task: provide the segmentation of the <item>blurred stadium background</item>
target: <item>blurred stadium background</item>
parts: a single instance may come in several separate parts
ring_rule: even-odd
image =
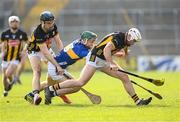
[[[101,40],[102,37],[109,33],[116,31],[125,31],[131,27],[135,26],[141,30],[143,38],[142,42],[132,47],[130,56],[129,61],[119,61],[127,69],[143,71],[154,69],[166,71],[168,70],[173,71],[180,71],[180,5],[180,0],[0,0],[0,32],[8,27],[8,17],[14,14],[20,16],[22,27],[26,32],[30,35],[32,31],[36,26],[39,22],[39,16],[42,11],[47,10],[51,11],[55,14],[56,18],[56,23],[58,26],[62,41],[66,45],[72,41],[72,40],[77,38],[82,31],[89,30],[96,32],[98,35],[98,40]],[[73,69],[79,68],[81,63],[78,63],[76,68],[73,65]],[[27,69],[31,68],[27,64]]]

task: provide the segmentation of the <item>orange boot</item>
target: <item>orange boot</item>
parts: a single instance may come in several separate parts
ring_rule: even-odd
[[[63,95],[62,96],[58,96],[65,102],[63,103],[71,104],[72,102],[71,101],[67,96]]]

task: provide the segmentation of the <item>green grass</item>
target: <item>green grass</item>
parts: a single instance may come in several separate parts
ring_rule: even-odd
[[[70,121],[74,122],[85,121],[91,121],[95,122],[104,121],[163,121],[180,121],[180,73],[163,73],[155,72],[139,73],[140,75],[147,76],[154,78],[165,78],[166,80],[164,86],[157,87],[152,84],[142,80],[136,78],[130,77],[134,80],[140,84],[151,90],[159,93],[163,96],[163,100],[159,100],[153,97],[153,99],[150,105],[141,107],[136,107],[130,97],[128,96],[123,87],[121,81],[117,80],[99,72],[97,72],[89,83],[84,87],[91,92],[102,96],[102,103],[99,105],[93,105],[83,93],[81,92],[69,95],[69,96],[73,102],[71,105],[67,105],[57,98],[53,98],[53,105],[47,106],[42,102],[39,106],[35,106],[31,105],[24,100],[23,96],[31,90],[31,85],[32,73],[24,73],[22,76],[23,85],[15,85],[7,98],[1,97],[0,104],[0,121]],[[135,90],[140,97],[146,98],[152,95],[138,87],[135,86]],[[3,88],[1,84],[0,92],[3,93]],[[45,79],[45,74],[44,72],[41,79]],[[78,77],[79,73],[74,73],[75,76]],[[44,95],[42,92],[41,95],[44,101]]]

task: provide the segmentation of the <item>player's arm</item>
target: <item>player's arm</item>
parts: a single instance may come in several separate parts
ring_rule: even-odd
[[[23,48],[21,52],[21,57],[24,57],[26,54],[27,48],[27,44],[24,42],[22,42]]]
[[[23,47],[23,51],[26,51],[27,49],[28,44],[27,46],[27,44],[29,41],[28,37],[26,33],[23,34],[23,39],[22,43]]]
[[[7,47],[7,41],[2,41],[1,44],[2,48],[1,49],[2,53],[1,54],[1,58],[3,59],[7,52],[6,53],[7,49],[6,51]]]
[[[39,46],[41,53],[42,51],[42,53],[46,58],[47,59],[54,65],[56,66],[58,72],[61,74],[63,73],[63,70],[60,66],[56,61],[49,51],[46,44],[44,43],[40,44],[37,45]]]
[[[27,46],[28,41],[28,37],[26,33],[23,33],[23,39],[21,43],[23,48],[21,52],[21,57],[25,56],[26,54],[27,48],[28,44]]]
[[[54,38],[56,45],[56,46],[58,50],[59,51],[63,49],[63,44],[60,38],[60,35],[58,34],[57,33],[54,37]]]
[[[113,56],[120,57],[125,57],[126,53],[124,49],[121,49],[121,50],[117,52],[114,54],[113,55]]]
[[[105,58],[107,62],[113,63],[112,57],[112,53],[111,52],[114,48],[114,44],[113,46],[112,42],[111,42],[107,43],[107,44],[104,49],[103,51]]]
[[[2,44],[2,52],[6,53],[7,45],[7,41],[3,41]]]
[[[3,32],[1,35],[1,41],[0,39],[2,46],[1,44],[2,48],[1,51],[2,49],[2,57],[5,55],[7,50],[6,51],[7,47],[7,39],[5,38],[5,34]]]
[[[118,70],[118,66],[116,64],[113,60],[112,58],[112,54],[111,51],[115,49],[115,47],[113,43],[111,42],[107,43],[107,44],[104,49],[103,51],[106,61],[109,62],[110,66],[112,70]]]

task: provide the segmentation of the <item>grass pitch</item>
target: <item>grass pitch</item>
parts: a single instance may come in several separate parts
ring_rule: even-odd
[[[24,95],[30,91],[31,91],[31,85],[32,73],[24,73],[21,78],[23,82],[23,85],[15,85],[10,93],[8,97],[4,98],[1,95],[0,104],[0,121],[43,121],[72,121],[70,122],[89,121],[95,122],[104,121],[135,121],[139,122],[146,121],[180,121],[180,72],[174,73],[163,73],[155,72],[137,73],[139,74],[148,77],[160,79],[165,77],[165,84],[162,86],[156,86],[143,80],[131,77],[134,81],[155,92],[159,93],[163,96],[163,100],[158,100],[155,96],[149,106],[138,107],[133,103],[132,99],[128,96],[123,87],[121,81],[110,77],[102,73],[97,72],[88,84],[84,88],[91,92],[102,96],[102,103],[99,105],[93,105],[83,93],[81,92],[69,95],[73,103],[70,105],[65,104],[58,98],[53,98],[53,104],[48,106],[44,105],[44,100],[40,105],[38,106],[31,105],[24,100]],[[135,85],[135,89],[140,98],[146,98],[152,95],[140,88]],[[3,88],[1,84],[0,90],[1,94],[3,92]],[[75,78],[79,76],[79,73],[74,73]],[[42,80],[45,79],[45,72],[42,75]],[[42,91],[41,95],[44,99],[44,94]]]

